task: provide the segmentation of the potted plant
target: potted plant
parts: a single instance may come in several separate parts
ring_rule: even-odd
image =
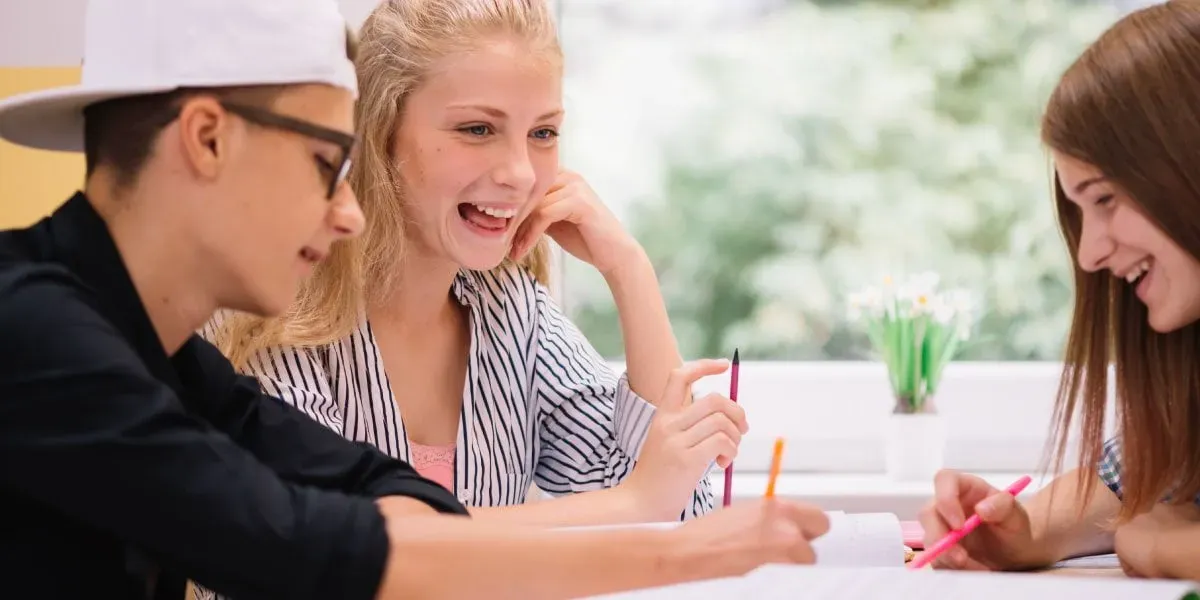
[[[889,276],[881,286],[871,286],[850,296],[851,317],[865,324],[867,335],[874,350],[886,366],[895,407],[887,423],[884,448],[888,473],[892,478],[909,480],[930,478],[942,467],[946,435],[945,421],[937,412],[934,401],[945,368],[969,337],[972,315],[970,296],[963,290],[938,290],[939,276],[934,273],[923,273],[897,285]]]

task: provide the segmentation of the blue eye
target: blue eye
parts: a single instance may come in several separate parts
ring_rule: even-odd
[[[488,135],[492,132],[491,129],[488,125],[477,124],[462,127],[457,130],[461,132],[472,136],[481,137]]]
[[[555,130],[550,128],[543,128],[534,131],[532,136],[540,140],[550,140],[558,137],[559,133]]]

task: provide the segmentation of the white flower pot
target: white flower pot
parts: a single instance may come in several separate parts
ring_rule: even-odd
[[[944,418],[937,414],[920,413],[916,414],[891,414],[886,425],[884,450],[887,474],[891,479],[905,481],[931,481],[935,474],[943,467],[946,438],[946,426]]]

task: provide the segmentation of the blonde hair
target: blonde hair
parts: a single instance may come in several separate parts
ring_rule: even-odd
[[[337,244],[327,258],[302,285],[295,301],[283,315],[269,319],[238,313],[222,320],[213,341],[237,368],[242,368],[251,356],[264,348],[281,345],[308,347],[329,344],[352,333],[364,308],[392,290],[406,250],[406,194],[391,152],[396,127],[408,96],[421,85],[435,62],[448,55],[471,49],[503,35],[522,40],[561,70],[561,51],[553,16],[544,0],[385,0],[366,20],[360,32],[356,64],[359,92],[355,115],[358,143],[349,182],[361,205],[367,223],[361,237]],[[520,264],[545,285],[549,279],[549,245],[544,237]]]

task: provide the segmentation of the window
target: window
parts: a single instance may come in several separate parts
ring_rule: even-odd
[[[873,361],[865,336],[845,316],[847,293],[886,275],[935,270],[946,283],[976,292],[983,310],[971,343],[948,371],[936,404],[952,423],[946,456],[949,466],[982,471],[1034,470],[1043,458],[1071,300],[1069,261],[1056,226],[1049,193],[1049,162],[1037,136],[1040,112],[1057,78],[1082,49],[1123,12],[1147,3],[1141,0],[888,0],[558,0],[567,71],[563,162],[584,176],[645,247],[656,266],[681,349],[686,357],[727,356],[738,346],[744,359],[740,394],[753,422],[738,465],[761,470],[775,434],[789,436],[789,469],[822,472],[882,471],[881,430],[892,405],[883,367]],[[597,348],[618,365],[623,351],[615,308],[601,276],[571,258],[564,262],[562,296],[565,308]],[[727,382],[715,377],[701,387],[726,391]]]

